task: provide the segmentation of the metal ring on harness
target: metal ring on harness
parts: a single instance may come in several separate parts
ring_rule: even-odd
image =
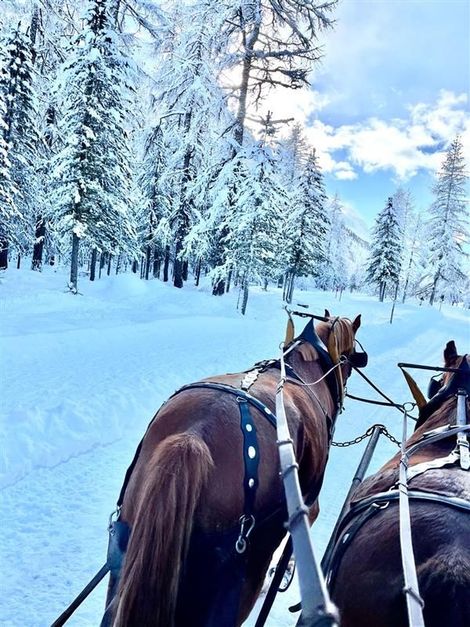
[[[239,536],[235,544],[236,551],[240,554],[244,553],[247,547],[247,540],[255,525],[255,519],[253,515],[249,515],[243,514],[239,520],[241,528]]]

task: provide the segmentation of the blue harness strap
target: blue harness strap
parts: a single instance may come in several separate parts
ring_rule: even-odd
[[[253,515],[256,492],[259,482],[258,476],[259,454],[259,448],[256,427],[252,418],[248,403],[245,399],[240,398],[238,400],[239,404],[241,421],[240,424],[243,436],[243,450],[245,474],[244,479],[245,503],[245,515]]]

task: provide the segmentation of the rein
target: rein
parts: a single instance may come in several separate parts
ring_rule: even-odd
[[[277,435],[281,472],[284,485],[288,516],[287,528],[291,535],[299,576],[299,585],[303,602],[303,620],[305,624],[316,624],[320,619],[323,626],[337,627],[339,623],[337,609],[331,601],[320,566],[315,556],[309,530],[308,509],[304,503],[300,486],[298,471],[299,466],[296,460],[293,442],[289,430],[283,397],[283,389],[287,378],[284,360],[283,344],[281,344],[281,375],[276,394]]]
[[[386,399],[387,403],[381,401],[377,401],[372,399],[365,399],[361,397],[357,397],[349,394],[350,393],[345,394],[350,398],[362,402],[384,406],[389,406],[398,409],[401,413],[406,414],[412,419],[416,421],[418,419],[410,415],[409,415],[405,409],[403,404],[396,403],[393,401],[359,369],[353,365],[354,370],[381,396]]]

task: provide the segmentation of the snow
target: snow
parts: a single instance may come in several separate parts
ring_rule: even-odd
[[[49,626],[102,565],[106,554],[108,516],[113,510],[126,469],[150,419],[165,399],[180,385],[214,374],[245,369],[259,359],[277,357],[286,322],[279,289],[264,291],[253,288],[245,318],[236,311],[237,291],[219,299],[211,296],[209,286],[179,290],[155,280],[146,283],[132,274],[107,277],[92,283],[81,277],[78,296],[67,293],[67,273],[47,267],[42,273],[11,269],[0,275],[1,318],[0,339],[1,371],[0,426],[4,444],[0,453],[2,528],[0,539],[1,577],[0,624],[4,627],[42,627]],[[370,296],[344,293],[340,303],[330,292],[296,291],[293,302],[310,303],[310,310],[321,314],[325,307],[334,313],[351,317],[361,312],[363,323],[358,336],[369,354],[368,376],[396,401],[409,400],[409,392],[395,364],[400,360],[440,365],[445,342],[454,338],[460,351],[469,350],[469,311],[442,305],[442,311],[412,302],[405,305],[397,303],[393,325],[389,324],[391,302],[380,303]],[[320,501],[321,515],[311,531],[318,556],[322,554],[364,444],[345,449],[333,448]],[[356,403],[349,400],[337,424],[335,440],[351,439],[375,422],[383,422],[398,439],[402,430],[399,412]],[[101,584],[68,623],[72,627],[86,627],[99,624],[107,585]],[[300,598],[295,584],[276,601],[267,627],[295,625],[297,617],[286,609]],[[380,443],[371,471],[396,451],[385,438]],[[359,377],[353,375],[349,387],[352,394],[374,396]],[[425,388],[426,374],[416,372],[418,382]],[[255,613],[246,625],[254,626]]]

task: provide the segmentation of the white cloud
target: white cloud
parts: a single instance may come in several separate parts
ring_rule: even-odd
[[[437,103],[431,104],[420,103],[409,107],[410,114],[408,119],[383,120],[376,117],[370,118],[363,122],[350,125],[343,125],[336,128],[317,120],[307,128],[307,133],[313,145],[317,148],[321,164],[324,170],[333,174],[339,179],[352,179],[357,177],[357,169],[361,168],[364,172],[371,173],[380,170],[392,171],[400,180],[406,180],[413,176],[421,169],[433,172],[439,169],[443,159],[443,151],[459,132],[465,145],[466,156],[470,157],[470,118],[464,108],[467,102],[466,94],[459,95],[446,91],[441,91]],[[334,155],[338,151],[342,151],[341,159],[337,160]]]

